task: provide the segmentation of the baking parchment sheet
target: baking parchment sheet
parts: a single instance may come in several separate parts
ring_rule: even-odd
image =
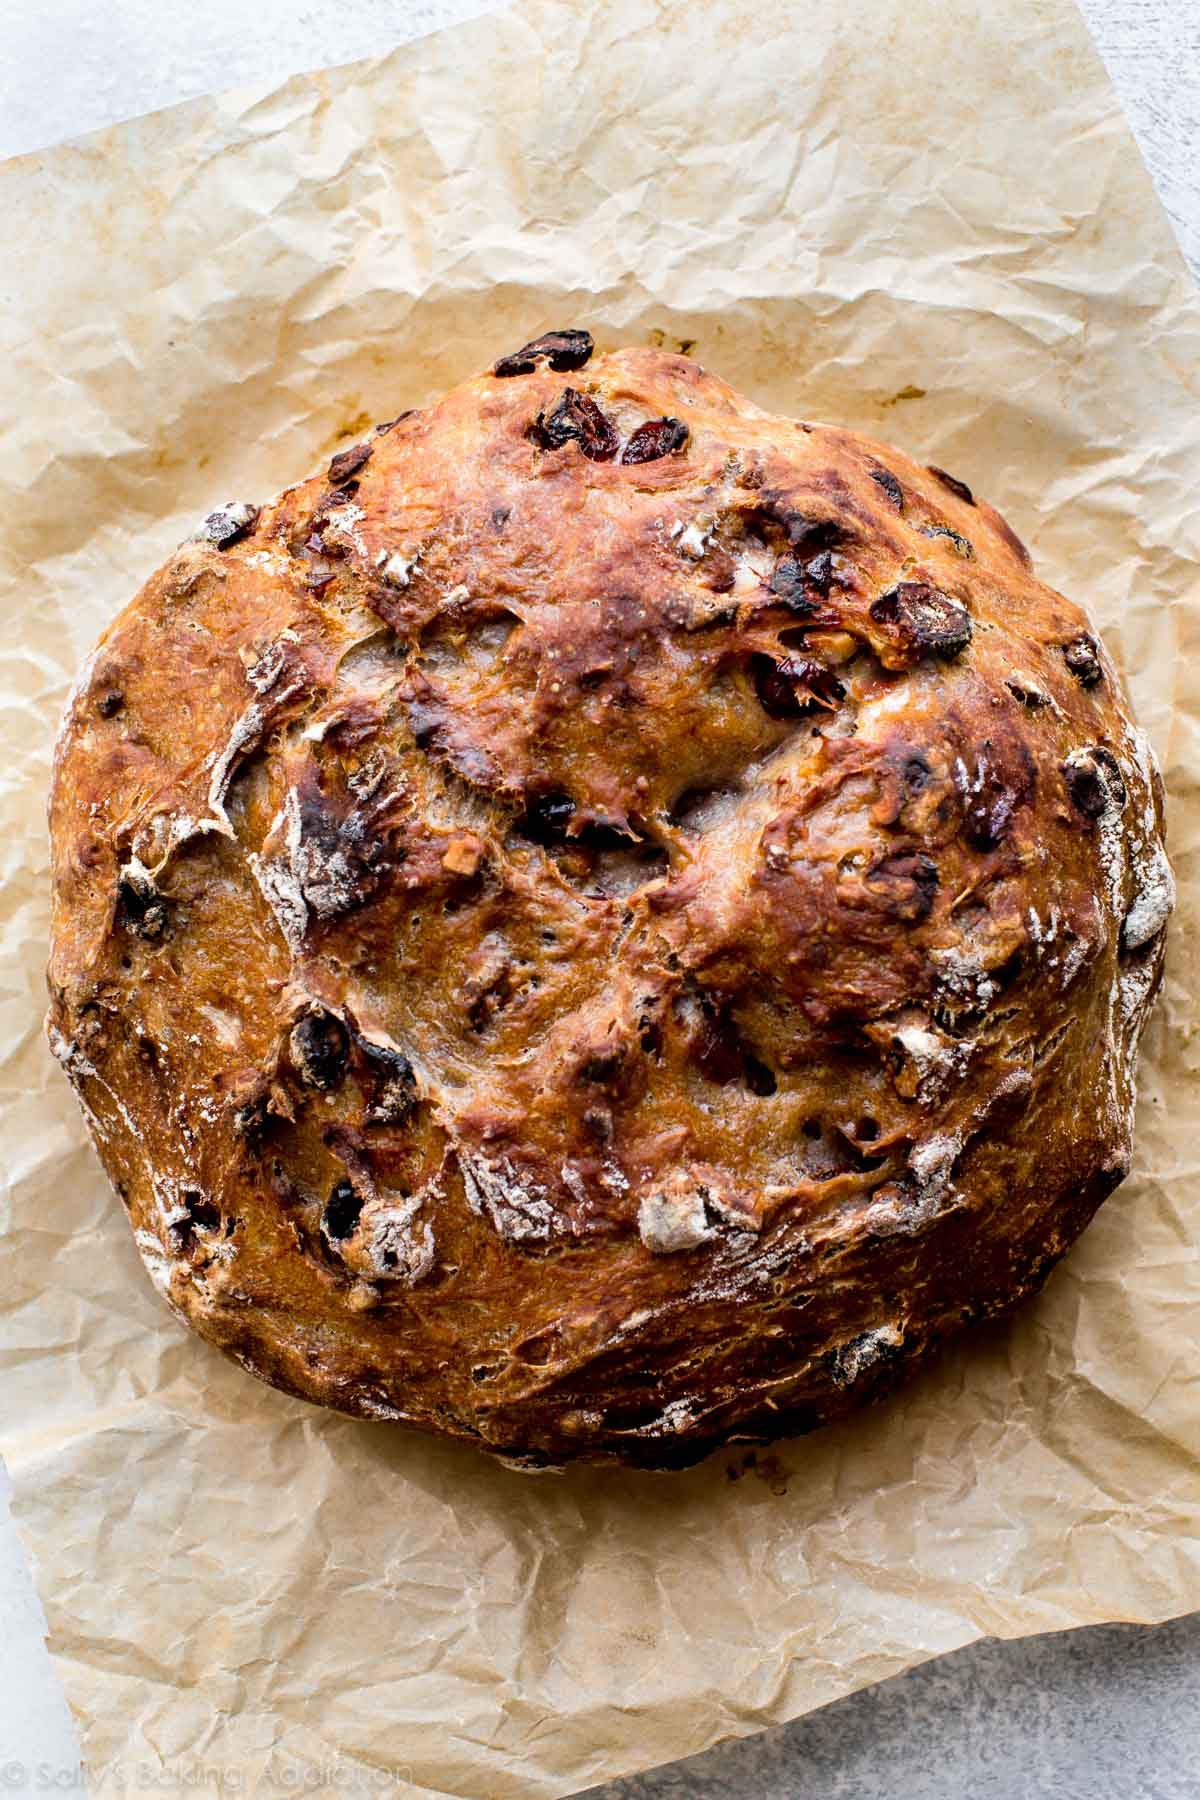
[[[93,1769],[162,1769],[273,1795],[309,1777],[424,1795],[556,1796],[787,1718],[969,1641],[1200,1608],[1200,1098],[1194,1018],[1200,939],[1200,404],[1200,306],[1098,59],[1069,0],[851,0],[841,5],[534,1],[367,63],[187,105],[0,168],[4,367],[0,997],[2,1437],[58,1660]],[[265,498],[353,436],[558,324],[588,325],[601,344],[680,343],[767,406],[866,429],[960,474],[1007,512],[1049,581],[1088,603],[1121,661],[1165,769],[1180,891],[1166,989],[1146,1041],[1136,1169],[1034,1303],[1009,1325],[978,1332],[882,1409],[750,1461],[742,1450],[669,1478],[594,1471],[531,1479],[389,1426],[350,1422],[264,1389],[184,1331],[155,1296],[40,1032],[48,876],[43,814],[53,730],[71,679],[95,635],[200,516],[226,498]]]

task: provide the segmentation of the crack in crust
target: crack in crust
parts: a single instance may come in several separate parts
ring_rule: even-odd
[[[645,350],[595,357],[586,332],[539,337],[424,412],[406,413],[267,506],[229,502],[146,586],[106,636],[73,697],[57,751],[51,814],[55,880],[50,1032],[158,1287],[193,1327],[268,1381],[330,1406],[461,1436],[530,1467],[587,1457],[673,1467],[724,1441],[809,1428],[876,1394],[966,1320],[1002,1311],[1040,1282],[1129,1164],[1136,1044],[1159,979],[1173,884],[1162,845],[1161,784],[1110,663],[1079,610],[1037,581],[1016,535],[963,481],[847,431],[771,418],[686,358]]]

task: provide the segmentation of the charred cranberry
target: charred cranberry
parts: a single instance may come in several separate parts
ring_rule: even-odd
[[[290,1035],[290,1048],[293,1061],[302,1079],[310,1085],[325,1090],[331,1089],[344,1078],[348,1060],[349,1040],[346,1028],[336,1016],[322,1009],[318,1009],[304,1015],[294,1026]]]
[[[533,796],[528,800],[525,812],[518,821],[516,827],[520,834],[534,842],[547,846],[563,843],[575,810],[575,802],[567,795],[557,791],[548,791]]]
[[[492,375],[503,378],[533,373],[540,361],[556,372],[575,371],[585,366],[593,353],[594,345],[590,332],[580,329],[565,329],[546,333],[528,343],[516,352],[501,358],[493,366]]]
[[[933,474],[944,486],[967,504],[974,505],[975,503],[972,491],[964,482],[937,466],[929,465],[929,473]]]
[[[223,1218],[219,1205],[206,1197],[200,1189],[186,1189],[181,1196],[183,1216],[174,1218],[170,1226],[170,1232],[177,1246],[186,1252],[194,1248],[196,1243],[195,1235],[197,1230],[212,1232],[219,1231]]]
[[[167,923],[167,905],[151,878],[131,865],[123,872],[118,884],[117,897],[118,918],[124,929],[133,935],[148,940],[156,939],[162,935]]]
[[[902,511],[904,502],[902,489],[898,480],[890,471],[881,468],[871,471],[871,478],[881,488],[898,511]]]
[[[375,1125],[402,1125],[409,1119],[416,1107],[416,1078],[411,1062],[404,1054],[387,1046],[381,1046],[359,1038],[359,1047],[366,1057],[366,1078],[364,1083],[370,1095],[364,1122]]]
[[[341,487],[347,484],[362,469],[372,456],[372,447],[363,442],[333,456],[329,465],[327,477],[332,486]]]
[[[539,414],[529,431],[530,436],[542,449],[560,449],[572,442],[577,443],[584,456],[593,461],[612,461],[620,447],[616,428],[591,398],[568,387],[550,414]]]
[[[332,1241],[342,1241],[351,1236],[358,1224],[364,1205],[363,1198],[348,1179],[341,1179],[334,1186],[328,1198],[321,1220],[322,1229],[326,1237]]]
[[[1101,682],[1103,673],[1097,640],[1089,634],[1083,633],[1063,646],[1063,656],[1069,670],[1086,689]]]
[[[831,550],[825,548],[805,560],[800,556],[783,556],[777,562],[771,575],[769,587],[780,603],[802,616],[810,616],[816,611],[820,602],[828,597],[831,588],[838,579]]]
[[[834,578],[833,554],[827,549],[812,558],[805,565],[805,578],[812,588],[822,597],[827,596]]]
[[[804,616],[810,615],[816,611],[817,603],[810,593],[806,577],[804,564],[795,557],[781,557],[775,565],[769,583],[771,591],[782,604],[792,611]]]
[[[245,538],[255,529],[260,513],[259,507],[247,502],[230,502],[205,517],[198,534],[199,539],[209,542],[219,549],[227,549]]]
[[[757,697],[764,710],[773,718],[786,718],[799,715],[803,710],[803,705],[798,702],[795,690],[776,662],[767,656],[755,656],[753,665],[754,681]]]
[[[825,707],[832,707],[844,697],[845,690],[842,683],[830,669],[812,659],[793,656],[787,659],[784,668],[790,679],[809,694],[814,702]]]
[[[1063,772],[1068,794],[1075,809],[1088,819],[1098,818],[1106,809],[1108,802],[1107,788],[1096,765],[1090,761],[1064,765]]]
[[[919,527],[922,534],[929,538],[943,538],[951,542],[959,554],[965,558],[974,558],[974,549],[970,541],[943,523]]]
[[[252,1147],[258,1147],[268,1128],[270,1120],[269,1098],[266,1093],[260,1093],[245,1101],[235,1109],[232,1120],[234,1131]]]

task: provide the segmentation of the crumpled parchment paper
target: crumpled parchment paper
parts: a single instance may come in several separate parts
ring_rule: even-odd
[[[1200,944],[1199,305],[1106,78],[1069,0],[846,0],[840,5],[533,1],[375,61],[178,108],[0,168],[0,201],[13,243],[4,272],[2,760],[0,764],[3,1447],[90,1766],[199,1771],[271,1796],[315,1778],[421,1795],[557,1796],[791,1716],[972,1640],[1200,1608],[1200,1098],[1193,1022]],[[959,473],[1006,511],[1049,580],[1089,604],[1123,663],[1166,772],[1180,896],[1166,990],[1146,1040],[1136,1173],[1012,1326],[976,1333],[885,1408],[748,1462],[744,1450],[670,1478],[586,1471],[534,1480],[385,1425],[353,1423],[266,1390],[185,1332],[155,1296],[41,1034],[48,867],[42,815],[53,731],[71,678],[96,634],[203,512],[230,497],[266,497],[357,434],[557,324],[589,325],[601,343],[689,342],[703,361],[770,407],[866,429]]]

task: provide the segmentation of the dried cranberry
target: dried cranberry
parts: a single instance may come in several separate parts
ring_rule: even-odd
[[[620,460],[625,465],[643,463],[661,458],[681,450],[687,442],[689,435],[688,426],[677,418],[665,417],[642,424],[636,429],[628,441]]]
[[[344,1078],[348,1060],[349,1040],[346,1028],[336,1016],[322,1009],[305,1014],[294,1026],[290,1035],[290,1048],[293,1061],[300,1076],[308,1084],[323,1090],[331,1089]]]
[[[774,1072],[751,1048],[742,1035],[727,999],[705,995],[700,1000],[701,1014],[698,1028],[691,1033],[690,1052],[700,1073],[715,1085],[726,1086],[740,1080],[755,1096],[764,1097],[776,1093],[777,1084]]]
[[[1097,767],[1091,761],[1063,765],[1064,778],[1069,796],[1076,809],[1084,816],[1090,819],[1098,818],[1106,809],[1108,802],[1107,788]]]
[[[610,461],[617,455],[619,440],[615,427],[591,398],[568,387],[550,414],[539,414],[528,434],[543,449],[561,449],[574,440],[589,461]]]
[[[845,527],[834,518],[816,518],[792,509],[779,509],[773,513],[776,522],[784,528],[790,550],[809,556],[837,546],[848,536]]]
[[[807,616],[816,611],[819,600],[826,598],[837,578],[833,557],[830,549],[823,549],[804,562],[800,557],[790,555],[779,558],[773,569],[769,585],[776,598],[791,611]]]
[[[151,878],[130,868],[123,873],[117,887],[118,919],[126,931],[143,939],[152,940],[161,936],[167,923],[167,906]]]
[[[935,476],[939,481],[959,498],[969,505],[975,505],[974,497],[971,489],[963,482],[937,466],[929,465],[929,472]]]
[[[787,718],[800,715],[805,708],[798,700],[794,687],[784,674],[781,667],[772,658],[765,656],[755,656],[753,666],[755,690],[759,701],[765,711],[773,718]]]
[[[722,1013],[706,1008],[701,1026],[693,1042],[693,1057],[703,1077],[715,1084],[725,1086],[738,1079],[743,1072],[743,1052],[736,1033]]]
[[[871,471],[871,479],[876,482],[887,495],[895,507],[897,511],[902,511],[904,502],[902,489],[898,480],[890,471],[881,468]]]
[[[575,371],[585,366],[593,353],[594,345],[590,332],[580,329],[565,329],[546,333],[528,343],[516,352],[501,358],[493,366],[492,375],[503,378],[533,373],[539,362],[544,362],[555,372]]]
[[[1095,638],[1087,633],[1083,633],[1063,646],[1063,654],[1067,667],[1085,688],[1090,688],[1101,681],[1103,673],[1099,652],[1099,646]]]
[[[809,694],[815,703],[831,707],[844,697],[845,689],[832,670],[809,658],[790,656],[782,666],[782,670],[793,683]]]
[[[919,922],[927,917],[932,909],[939,882],[938,869],[929,857],[919,853],[899,853],[886,858],[875,866],[865,878],[865,886],[882,900],[889,910],[907,922]]]
[[[972,628],[968,614],[958,602],[927,583],[903,582],[877,599],[869,610],[873,621],[891,628],[897,635],[903,648],[917,654],[931,653],[943,657],[955,656],[971,642]]]
[[[327,477],[332,486],[343,487],[362,469],[372,456],[372,447],[364,443],[360,443],[334,456],[329,465]]]
[[[1067,792],[1076,810],[1089,820],[1098,820],[1112,805],[1123,806],[1127,798],[1124,780],[1118,763],[1112,753],[1099,745],[1077,753],[1062,766]]]
[[[351,1236],[358,1225],[365,1201],[348,1179],[341,1179],[334,1186],[326,1203],[321,1222],[325,1236],[332,1241],[342,1241]]]
[[[1006,836],[1016,811],[1033,797],[1037,769],[1024,745],[1011,747],[1005,752],[999,751],[990,740],[983,740],[975,754],[973,775],[967,775],[964,767],[959,783],[964,803],[963,834],[972,846],[983,851],[991,850]]]
[[[777,663],[767,655],[755,656],[753,666],[756,692],[763,709],[774,718],[799,717],[814,705],[833,705],[844,696],[844,688],[833,672],[821,664],[808,658],[789,656]]]
[[[525,812],[517,822],[516,828],[522,836],[545,846],[562,843],[575,811],[575,802],[567,795],[556,790],[535,795],[528,800]]]
[[[811,559],[805,566],[805,576],[809,584],[822,596],[827,596],[834,579],[833,559],[830,551],[826,550]]]

